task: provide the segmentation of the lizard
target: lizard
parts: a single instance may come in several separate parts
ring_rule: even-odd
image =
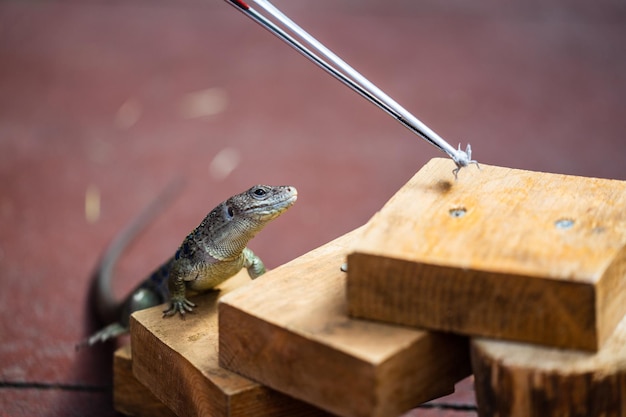
[[[271,221],[279,216],[294,204],[298,195],[296,188],[292,186],[255,185],[251,188],[224,201],[210,211],[198,226],[186,236],[172,257],[155,270],[122,301],[115,300],[111,287],[114,264],[132,238],[149,220],[168,197],[171,190],[156,201],[107,247],[92,284],[96,314],[100,320],[108,325],[83,341],[79,346],[89,346],[115,338],[128,332],[130,315],[135,311],[158,305],[168,301],[170,305],[163,312],[163,318],[178,314],[183,318],[197,306],[186,298],[192,295],[210,290],[245,268],[251,278],[255,279],[265,273],[266,269],[260,258],[247,247],[249,241]]]

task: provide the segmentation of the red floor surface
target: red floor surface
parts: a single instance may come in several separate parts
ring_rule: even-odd
[[[261,233],[250,245],[273,268],[366,222],[427,160],[443,155],[331,78],[222,1],[93,1],[83,2],[4,1],[0,9],[0,416],[112,416],[110,347],[76,353],[73,345],[87,334],[90,323],[86,297],[90,273],[110,238],[171,180],[181,176],[187,183],[180,197],[130,249],[118,268],[117,293],[124,293],[172,251],[213,205],[255,183],[294,184],[301,194],[297,206]],[[276,0],[276,4],[450,142],[472,143],[475,157],[484,164],[626,180],[626,8],[622,2],[570,0],[465,1],[361,0]],[[459,393],[409,413],[413,416],[477,416],[470,381],[464,382]],[[461,178],[472,175],[473,167],[460,173]]]

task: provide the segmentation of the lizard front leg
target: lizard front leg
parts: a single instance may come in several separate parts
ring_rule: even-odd
[[[186,299],[186,286],[185,279],[188,274],[184,273],[183,269],[180,264],[175,263],[171,269],[168,281],[168,287],[170,295],[170,304],[169,308],[163,311],[163,317],[172,316],[179,312],[184,319],[185,313],[193,311],[193,308],[197,305]]]
[[[244,259],[244,268],[246,268],[250,277],[253,279],[255,279],[262,275],[267,271],[262,261],[253,251],[246,247],[242,252]]]

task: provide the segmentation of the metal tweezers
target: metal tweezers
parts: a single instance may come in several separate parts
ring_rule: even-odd
[[[251,0],[273,19],[268,18],[241,0],[225,0],[279,38],[291,46],[314,63],[347,86],[383,110],[411,131],[424,139],[447,154],[454,162],[457,167],[452,171],[456,179],[460,169],[474,163],[479,167],[478,162],[471,159],[471,146],[468,144],[464,152],[460,146],[456,149],[385,93],[295,23],[267,0]]]

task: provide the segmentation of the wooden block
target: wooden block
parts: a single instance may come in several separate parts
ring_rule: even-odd
[[[134,313],[131,319],[131,337],[133,372],[137,379],[154,393],[156,397],[168,406],[179,416],[219,416],[239,417],[260,416],[297,416],[301,417],[328,416],[328,414],[314,407],[262,386],[239,375],[221,368],[218,363],[217,297],[251,281],[243,271],[220,286],[221,290],[193,298],[197,305],[195,314],[190,314],[184,321],[177,317],[162,319],[163,305]]]
[[[126,345],[118,349],[114,355],[114,368],[113,377],[114,387],[113,391],[114,407],[116,411],[129,416],[144,417],[174,417],[175,415],[171,410],[160,401],[143,385],[135,378],[132,372],[132,361],[130,345]]]
[[[222,298],[219,305],[219,349],[221,365],[275,389],[341,416],[395,417],[422,402],[452,392],[454,383],[470,373],[466,338],[347,318],[346,312],[345,289],[345,273],[339,271],[349,247],[358,236],[357,230],[268,273],[248,286]]]
[[[528,416],[561,417],[626,416],[626,317],[599,352],[593,353],[536,346],[512,342],[497,341],[479,338],[472,340],[472,361],[475,374],[475,387],[480,417],[524,417]]]
[[[626,312],[626,181],[621,181],[532,172],[484,165],[480,171],[472,167],[461,172],[457,181],[452,177],[450,160],[433,159],[402,188],[369,223],[350,255],[347,292],[349,312],[352,316],[465,334],[530,342],[544,345],[596,351],[607,339]]]

